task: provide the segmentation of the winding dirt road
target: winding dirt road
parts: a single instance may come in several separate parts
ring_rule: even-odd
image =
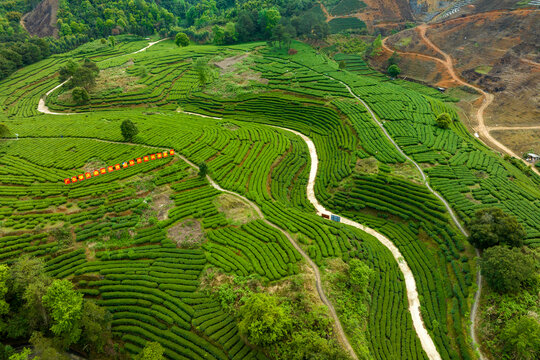
[[[454,69],[452,58],[437,46],[427,37],[426,33],[428,25],[423,23],[416,28],[418,33],[426,45],[442,56],[444,60],[439,58],[423,54],[402,51],[391,49],[386,43],[388,37],[383,39],[382,45],[385,50],[391,53],[395,50],[397,54],[415,56],[438,62],[444,65],[452,79],[459,84],[473,89],[482,95],[483,100],[481,106],[477,110],[476,114],[477,124],[475,128],[480,137],[493,147],[511,156],[521,160],[527,165],[529,164],[513,151],[493,137],[489,132],[495,128],[485,126],[484,115],[485,109],[495,100],[493,95],[476,86],[466,82],[457,75]],[[531,169],[540,176],[540,171],[534,165]],[[501,126],[498,130],[503,130]],[[515,128],[507,128],[510,130]]]
[[[373,236],[387,248],[392,254],[404,276],[408,302],[414,328],[420,340],[421,344],[429,359],[434,360],[439,360],[441,358],[431,337],[425,327],[421,316],[420,307],[420,302],[413,273],[397,247],[385,236],[370,228],[346,218],[341,217],[341,222],[359,229]],[[319,215],[332,213],[320,204],[316,198],[314,190],[318,165],[318,158],[316,148],[313,142],[310,138],[299,132],[285,128],[279,128],[293,133],[302,138],[307,143],[311,161],[311,166],[308,179],[307,190],[307,196],[309,201],[315,208]]]
[[[327,306],[334,321],[340,343],[345,347],[353,359],[358,360],[358,357],[349,342],[333,305],[324,292],[319,268],[305,252],[296,242],[288,232],[266,219],[258,205],[245,197],[232,191],[221,188],[208,174],[206,177],[210,184],[217,190],[234,196],[253,208],[262,220],[268,225],[281,232],[306,261],[313,271],[315,279],[317,292],[322,302]],[[87,139],[105,143],[145,147],[145,148],[161,150],[169,150],[170,148],[125,142],[121,142],[88,137],[76,137],[76,139]],[[180,154],[175,153],[176,156],[198,171],[199,167],[195,164]],[[205,115],[194,113],[189,113],[192,115],[206,117]],[[11,140],[16,141],[16,139],[0,139],[5,142]],[[53,139],[56,137],[43,137],[47,139]],[[66,136],[61,139],[71,138],[72,137]],[[215,117],[210,117],[216,119],[222,119]],[[291,130],[283,129],[288,131],[295,132]],[[315,173],[317,166],[315,164]],[[41,138],[39,137],[31,137],[34,138]]]
[[[410,313],[413,321],[413,325],[423,348],[429,359],[434,360],[441,359],[435,345],[422,320],[420,309],[420,302],[413,273],[397,247],[385,236],[370,228],[346,218],[342,218],[342,223],[355,227],[375,237],[386,247],[390,250],[404,276]],[[228,193],[238,197],[251,206],[267,224],[281,231],[304,258],[315,274],[316,286],[320,299],[328,308],[335,322],[339,339],[352,356],[358,359],[343,330],[339,319],[333,306],[326,296],[323,289],[319,270],[316,265],[287,232],[267,220],[258,206],[246,198],[231,191],[223,189],[208,176],[208,180],[213,187],[220,191]],[[370,113],[373,119],[400,153],[413,163],[420,173],[428,189],[443,202],[455,224],[463,234],[468,235],[449,205],[443,197],[432,189],[428,184],[427,177],[419,165],[406,155],[391,137],[370,108],[363,100],[356,96],[348,85],[336,79],[332,78],[344,85],[353,96],[363,104]],[[319,214],[330,213],[317,201],[314,190],[318,165],[318,158],[315,146],[311,139],[296,131],[284,128],[279,129],[291,132],[301,137],[306,143],[310,153],[311,165],[307,187],[307,197]],[[39,111],[55,115],[72,115],[72,113],[53,113],[45,106],[43,98],[38,107]],[[98,139],[93,140],[111,143],[127,144],[128,143],[117,142]],[[197,168],[195,164],[181,156],[177,155],[193,167]],[[157,42],[153,42],[146,47],[131,54],[137,53],[145,50]],[[209,117],[201,114],[193,113],[187,113],[191,115]],[[48,95],[62,84],[46,93]],[[150,148],[160,148],[158,147],[146,146]],[[141,145],[139,144],[128,144],[132,145]],[[210,117],[216,119],[220,118]]]
[[[37,109],[41,113],[53,115],[72,115],[76,113],[64,113],[54,112],[49,109],[46,104],[46,99],[51,93],[65,84],[69,79],[61,83],[52,89],[48,91],[45,95],[40,98]],[[167,38],[152,42],[149,42],[148,45],[141,49],[131,53],[119,55],[108,59],[112,59],[117,57],[136,54],[144,51],[156,44],[167,39]]]

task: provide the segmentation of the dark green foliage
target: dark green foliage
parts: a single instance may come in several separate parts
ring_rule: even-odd
[[[391,65],[396,65],[398,64],[400,59],[399,55],[395,50],[390,57],[387,62],[388,67],[393,66]]]
[[[0,343],[0,360],[8,360],[10,356],[14,354],[15,352],[13,348],[9,345],[5,345]]]
[[[62,82],[69,79],[67,83],[67,88],[80,87],[89,88],[95,84],[95,78],[99,73],[99,69],[95,63],[89,59],[85,59],[82,65],[70,59],[65,66],[61,67],[59,71],[60,76],[59,78]]]
[[[89,101],[90,97],[87,90],[85,88],[79,87],[75,87],[72,91],[72,98],[75,103],[79,105],[85,104]]]
[[[175,44],[180,47],[185,47],[189,45],[190,43],[189,37],[184,33],[182,32],[180,32],[176,34],[175,39]]]
[[[107,37],[124,33],[129,33],[143,36],[147,36],[156,32],[167,31],[174,25],[176,20],[170,12],[148,0],[131,1],[123,0],[112,2],[106,2],[99,0],[93,0],[85,2],[69,0],[61,3],[58,15],[58,24],[61,37],[66,37],[70,35],[85,34],[95,38]]]
[[[84,299],[81,321],[82,334],[79,343],[85,348],[94,353],[103,353],[104,347],[111,338],[111,316],[109,312],[96,304],[93,300],[88,300]]]
[[[520,291],[523,285],[533,282],[533,280],[536,268],[534,255],[530,253],[524,253],[520,248],[508,248],[504,246],[494,246],[484,251],[481,262],[481,266],[482,272],[491,288],[500,293],[515,293]]]
[[[30,342],[36,355],[41,359],[47,359],[68,360],[69,356],[62,350],[58,349],[58,345],[55,338],[45,337],[43,333],[35,331],[30,338]]]
[[[437,116],[436,121],[437,124],[440,128],[445,129],[449,128],[452,123],[452,120],[449,114],[447,113],[442,113]],[[392,66],[397,66],[395,65],[394,65]]]
[[[134,137],[138,134],[138,130],[134,123],[131,120],[127,119],[121,123],[121,131],[123,138],[124,136],[125,141],[132,141]]]
[[[270,346],[276,343],[288,335],[291,330],[293,324],[287,307],[280,303],[278,297],[262,293],[257,294],[253,294],[246,300],[244,305],[240,308],[239,315],[241,320],[238,325],[241,332],[248,338],[251,343],[261,346]]]
[[[502,333],[501,339],[505,345],[504,347],[504,351],[510,359],[532,360],[540,358],[540,324],[537,318],[533,315],[525,315],[518,318],[514,318],[507,323]]]
[[[205,178],[207,174],[208,170],[208,168],[207,164],[203,162],[198,165],[199,169],[199,170],[198,174],[200,178]]]
[[[387,71],[390,76],[394,78],[394,77],[398,76],[401,72],[401,69],[395,64],[393,64],[388,67]]]
[[[487,209],[478,210],[469,225],[470,233],[469,241],[477,248],[484,249],[497,245],[506,245],[512,247],[523,245],[523,239],[526,234],[522,226],[514,216],[505,213],[499,208],[489,208]]]

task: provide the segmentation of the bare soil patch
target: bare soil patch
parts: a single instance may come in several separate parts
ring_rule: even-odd
[[[258,219],[257,215],[253,208],[246,203],[240,200],[236,197],[229,194],[220,194],[214,201],[215,204],[219,211],[223,212],[226,218],[234,224],[244,224],[251,221]]]
[[[84,173],[85,172],[92,172],[92,171],[100,169],[106,166],[107,164],[103,161],[99,159],[95,158],[93,159],[92,159],[83,166]]]
[[[167,236],[177,244],[177,247],[186,248],[194,248],[199,246],[204,239],[204,233],[200,222],[194,219],[187,219],[175,225],[168,229]]]
[[[233,71],[232,67],[236,64],[249,56],[249,53],[244,53],[246,54],[242,54],[227,58],[215,63],[215,65],[223,71]]]
[[[172,192],[168,186],[165,190],[158,193],[153,196],[150,208],[155,213],[158,220],[164,220],[168,219],[168,212],[174,203],[175,202],[169,198]]]

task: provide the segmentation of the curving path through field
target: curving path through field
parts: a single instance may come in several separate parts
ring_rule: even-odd
[[[353,359],[358,360],[358,357],[349,342],[333,305],[324,293],[320,272],[318,267],[299,245],[296,242],[288,232],[266,219],[262,211],[255,203],[243,196],[232,191],[224,189],[217,184],[209,175],[205,175],[208,181],[218,191],[230,194],[238,198],[245,203],[253,208],[262,220],[268,225],[281,232],[306,261],[313,271],[315,279],[317,292],[322,302],[328,307],[331,316],[334,320],[339,340],[349,353]],[[144,147],[150,149],[169,150],[169,148],[126,142],[121,142],[89,137],[72,137],[79,139],[87,139],[105,143]],[[195,164],[180,154],[176,153],[176,156],[198,171],[199,167]],[[204,115],[195,113],[188,113],[196,116],[209,117]],[[0,140],[7,141],[11,140],[16,141],[16,139],[0,139]],[[43,137],[47,139],[53,139],[56,137]],[[62,139],[72,138],[68,136]],[[210,117],[216,119],[222,119],[215,117]],[[33,138],[41,138],[39,137],[30,137]],[[287,129],[282,130],[293,131]]]
[[[421,344],[429,359],[434,360],[442,359],[441,358],[431,337],[424,326],[420,311],[420,302],[413,273],[397,247],[388,238],[374,230],[368,227],[346,218],[341,217],[341,222],[359,229],[373,236],[387,248],[392,254],[404,276],[408,302],[414,328],[420,340]],[[310,156],[311,164],[307,187],[307,196],[309,201],[315,208],[319,214],[327,214],[331,213],[320,204],[316,198],[314,189],[318,165],[318,158],[316,148],[312,140],[300,132],[285,128],[279,128],[293,133],[301,137],[307,144]]]
[[[420,340],[421,344],[429,359],[437,360],[441,358],[431,337],[426,329],[421,316],[420,307],[420,301],[412,271],[396,246],[385,236],[370,228],[346,218],[342,218],[342,223],[355,227],[375,237],[386,247],[390,250],[404,276],[410,312],[415,330]],[[246,198],[231,191],[223,189],[208,176],[208,180],[213,187],[220,191],[228,193],[238,197],[251,206],[267,224],[282,232],[307,262],[314,272],[318,294],[321,300],[328,308],[335,321],[337,332],[341,342],[355,360],[357,357],[344,332],[339,319],[333,306],[324,293],[319,269],[316,265],[287,232],[267,220],[257,205]],[[414,164],[420,173],[424,182],[430,191],[442,201],[449,212],[453,221],[463,234],[468,235],[449,205],[443,197],[432,189],[428,184],[427,177],[419,165],[404,153],[387,132],[383,125],[378,120],[372,110],[363,100],[356,96],[348,85],[338,80],[328,76],[346,87],[350,93],[366,107],[373,119],[383,131],[385,135],[402,155]],[[310,152],[311,164],[307,187],[307,197],[319,214],[329,213],[316,199],[314,188],[318,166],[318,158],[316,148],[311,139],[296,131],[285,128],[280,129],[291,132],[301,137],[306,143]],[[41,112],[56,115],[71,115],[74,113],[59,113],[51,112],[46,106],[42,98],[37,108]],[[136,144],[94,139],[98,141],[141,146],[141,144]],[[192,167],[197,168],[197,166],[178,154],[177,155]],[[146,47],[131,54],[143,51],[159,41],[151,43]],[[60,84],[45,94],[47,95],[64,84]],[[187,113],[191,115],[209,117],[201,114],[193,113]],[[161,148],[159,147],[145,146],[149,148]],[[215,117],[211,118],[220,119]]]
[[[54,112],[49,109],[45,103],[46,99],[51,93],[65,84],[69,79],[66,80],[47,92],[45,95],[40,98],[37,109],[41,113],[53,115],[72,115],[76,113],[64,113]],[[124,54],[109,58],[112,59],[117,57],[136,54],[144,51],[156,44],[167,39],[167,38],[152,42],[149,42],[148,45],[141,49],[128,54]]]

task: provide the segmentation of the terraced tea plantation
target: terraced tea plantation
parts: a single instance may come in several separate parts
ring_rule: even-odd
[[[420,86],[391,80],[371,70],[359,57],[339,54],[333,60],[302,43],[293,42],[297,55],[260,43],[224,47],[192,45],[181,49],[168,39],[139,52],[149,41],[127,37],[114,48],[94,42],[63,55],[56,55],[18,71],[0,83],[0,110],[11,135],[0,141],[0,262],[11,265],[24,256],[41,258],[50,277],[72,281],[76,290],[110,312],[113,338],[122,357],[140,353],[149,342],[161,343],[166,359],[279,359],[279,353],[306,334],[300,331],[302,315],[318,314],[311,326],[345,358],[398,359],[476,359],[469,332],[469,315],[474,296],[477,267],[474,250],[452,219],[444,203],[427,188],[427,183],[447,201],[465,227],[476,210],[496,206],[515,216],[524,227],[528,246],[540,246],[540,177],[488,149],[469,134],[459,120],[451,99]],[[238,307],[251,292],[270,294],[293,310],[304,300],[309,306],[289,314],[295,323],[277,343],[254,343],[245,332]],[[77,104],[62,86],[42,97],[59,84],[58,71],[70,59],[81,62],[85,57],[94,61],[101,71],[87,104]],[[325,279],[340,270],[344,275],[357,259],[373,272],[362,289],[367,296],[353,308]],[[317,169],[313,194],[329,211],[366,226],[389,239],[403,256],[399,261],[378,238],[357,228],[324,218],[307,191],[311,169]],[[65,185],[65,178],[172,148],[178,156],[152,161]],[[408,288],[400,265],[404,260],[412,272],[420,305],[421,323],[434,345],[436,354],[430,353],[411,316]],[[123,138],[119,125],[128,118],[140,131],[130,142]],[[437,127],[436,117],[446,111],[454,120],[449,130]],[[318,164],[314,164],[307,142],[290,130],[299,132],[314,141]],[[195,64],[203,58],[210,76],[203,82]],[[426,182],[408,158],[419,164],[427,176]],[[58,232],[68,233],[74,241],[66,244]],[[37,111],[41,97],[49,114]],[[193,164],[207,166],[207,178]],[[341,71],[337,62],[344,60],[347,66]],[[336,31],[345,24],[333,20]]]

